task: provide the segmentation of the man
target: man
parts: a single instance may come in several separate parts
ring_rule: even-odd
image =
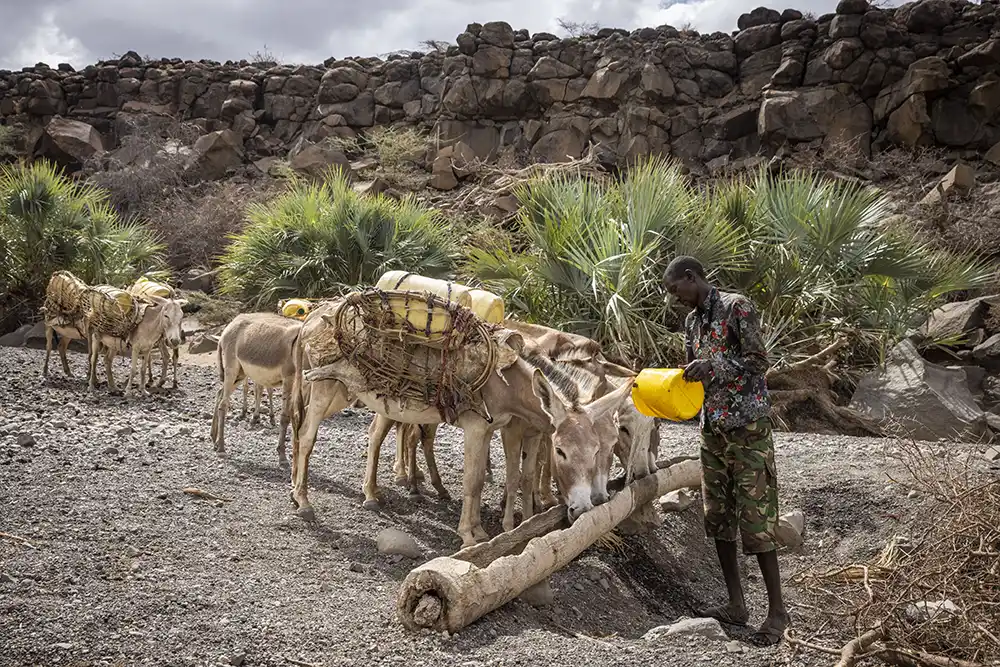
[[[704,267],[692,256],[675,257],[664,272],[665,289],[680,302],[692,308],[685,323],[687,360],[683,377],[690,381],[701,381],[705,386],[705,401],[701,412],[703,491],[706,533],[714,540],[729,595],[729,604],[704,611],[705,615],[733,625],[747,625],[749,616],[741,583],[736,540],[739,532],[745,554],[756,554],[767,590],[769,605],[766,621],[750,639],[759,646],[777,643],[791,620],[783,604],[774,534],[778,515],[777,482],[775,473],[770,401],[764,375],[769,365],[756,311],[751,302],[741,295],[721,291],[707,282]]]

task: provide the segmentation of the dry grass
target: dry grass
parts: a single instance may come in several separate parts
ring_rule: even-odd
[[[413,191],[422,189],[426,184],[427,174],[424,168],[431,143],[430,138],[418,128],[403,126],[379,126],[367,133],[352,138],[332,137],[326,141],[352,159],[371,157],[377,161],[377,165],[370,169],[362,170],[361,176],[367,178],[380,177],[392,187],[404,191]]]

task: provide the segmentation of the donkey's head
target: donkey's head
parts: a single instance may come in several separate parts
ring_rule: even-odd
[[[613,425],[614,413],[632,387],[629,383],[588,404],[581,406],[568,401],[555,390],[541,371],[536,369],[532,378],[532,388],[554,428],[551,445],[552,472],[562,501],[567,505],[569,521],[573,521],[585,512],[608,500],[607,485],[611,454],[617,435],[617,426]]]

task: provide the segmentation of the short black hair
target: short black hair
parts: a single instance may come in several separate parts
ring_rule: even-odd
[[[683,276],[689,271],[693,274],[703,279],[707,278],[704,267],[699,260],[691,256],[678,256],[671,261],[666,268],[663,278],[666,280],[676,279]]]

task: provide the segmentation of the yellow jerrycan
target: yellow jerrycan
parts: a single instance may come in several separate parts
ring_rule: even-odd
[[[480,289],[471,289],[470,294],[472,301],[472,310],[477,316],[486,322],[492,324],[499,324],[503,321],[505,314],[504,302],[502,298],[491,292]]]
[[[132,295],[139,297],[145,297],[154,296],[166,299],[174,298],[174,290],[170,286],[151,280],[145,276],[141,276],[128,290]]]
[[[286,317],[302,320],[304,320],[309,313],[312,305],[310,301],[303,299],[292,298],[294,299],[281,300],[278,304],[281,314]]]
[[[425,292],[430,292],[445,299],[447,299],[467,308],[472,308],[471,287],[448,281],[426,277],[404,271],[398,270],[387,272],[380,277],[376,284],[377,288],[383,290],[391,290]]]
[[[691,419],[699,413],[704,401],[704,388],[702,382],[689,382],[683,379],[683,369],[678,368],[652,369],[643,369],[634,380],[631,395],[634,403],[639,412],[647,416],[675,421],[685,421]]]

